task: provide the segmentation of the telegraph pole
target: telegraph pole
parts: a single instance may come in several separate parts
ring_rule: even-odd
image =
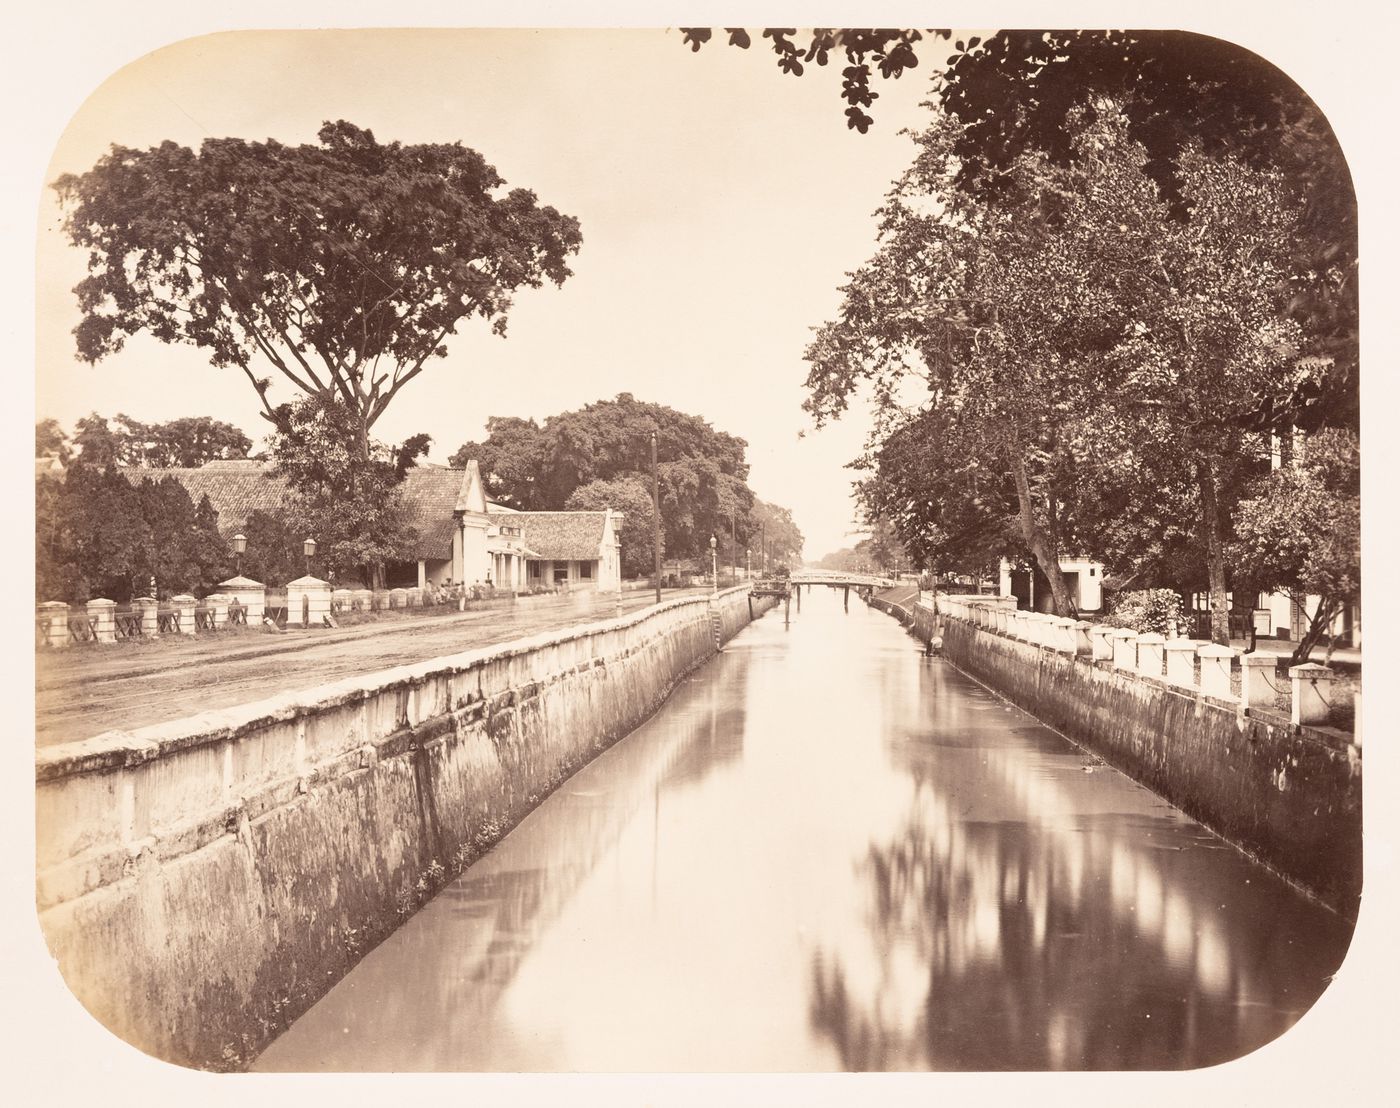
[[[661,530],[659,508],[659,481],[657,463],[657,447],[656,434],[653,430],[651,434],[651,463],[653,482],[653,534],[655,597],[657,605],[661,604]]]

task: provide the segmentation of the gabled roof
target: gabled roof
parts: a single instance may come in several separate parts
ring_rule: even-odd
[[[271,464],[252,460],[219,460],[191,469],[128,467],[121,472],[134,484],[146,478],[158,481],[167,476],[177,479],[196,503],[206,494],[218,515],[218,528],[226,537],[242,529],[253,511],[275,512],[289,491],[285,479],[270,475]],[[442,561],[452,557],[453,513],[463,481],[463,471],[437,466],[420,466],[409,470],[402,487],[409,523],[417,530],[419,538],[414,557]]]
[[[463,484],[463,473],[459,470],[434,466],[419,466],[409,470],[401,487],[409,522],[418,532],[417,557],[429,560],[446,560],[452,557],[453,534],[456,528],[454,515]]]
[[[162,468],[128,467],[121,471],[133,485],[144,479],[158,481],[165,477],[173,477],[181,483],[197,506],[202,496],[207,495],[218,516],[219,531],[227,536],[241,529],[254,511],[275,512],[287,495],[286,480],[270,475],[271,464],[254,460],[212,461],[199,468]]]
[[[600,558],[600,548],[604,540],[607,513],[603,511],[578,511],[574,512],[522,512],[516,518],[523,524],[523,541],[539,558],[549,560],[596,560]]]

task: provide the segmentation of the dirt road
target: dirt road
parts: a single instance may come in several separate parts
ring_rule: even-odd
[[[615,595],[577,594],[533,600],[512,607],[422,616],[332,630],[288,631],[278,634],[251,629],[244,633],[170,641],[74,647],[70,652],[40,655],[36,664],[36,745],[43,746],[84,739],[108,730],[126,730],[264,698],[292,690],[610,617],[618,610]],[[652,591],[623,594],[621,611],[635,611],[655,602]],[[705,590],[667,590],[664,600]]]

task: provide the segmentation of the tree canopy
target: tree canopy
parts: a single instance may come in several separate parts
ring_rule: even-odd
[[[88,251],[88,276],[74,288],[83,317],[75,332],[79,357],[94,363],[121,349],[127,337],[142,331],[165,343],[189,343],[207,351],[213,366],[240,368],[255,389],[267,419],[276,420],[269,373],[292,385],[301,396],[341,404],[350,417],[362,458],[370,455],[369,431],[401,389],[447,352],[446,341],[464,321],[479,317],[504,336],[514,292],[570,277],[567,260],[582,243],[577,220],[539,203],[529,189],[503,190],[504,181],[480,154],[457,143],[414,144],[382,143],[371,132],[342,120],[322,126],[318,144],[296,146],[231,138],[208,139],[197,152],[168,141],[144,151],[116,145],[86,174],[65,174],[53,184],[66,211],[64,229],[73,244]]]
[[[1019,548],[1033,554],[1063,612],[1073,607],[1058,566],[1061,553],[1099,554],[1106,523],[1123,518],[1123,503],[1154,505],[1174,489],[1173,517],[1194,520],[1196,558],[1223,602],[1227,495],[1267,453],[1267,440],[1248,428],[1261,400],[1295,379],[1301,332],[1287,311],[1292,242],[1302,206],[1280,173],[1191,147],[1178,160],[1193,218],[1183,222],[1141,169],[1147,153],[1130,135],[1125,116],[1106,101],[1071,119],[1074,157],[1063,163],[1031,150],[1010,164],[997,194],[962,192],[957,185],[959,125],[944,116],[918,136],[919,153],[882,210],[879,248],[873,260],[850,277],[839,318],[821,329],[810,347],[809,408],[819,421],[840,414],[857,388],[869,384],[881,418],[864,465],[875,473],[860,489],[868,509],[895,522],[910,545],[932,555],[969,541],[980,566],[990,544],[1014,524]],[[1169,542],[1165,536],[1137,533],[1121,545],[1143,550]],[[907,402],[909,382],[922,382],[928,398],[911,412]]]
[[[1281,70],[1249,51],[1217,38],[1176,31],[1005,30],[956,40],[933,81],[933,103],[955,126],[953,187],[993,199],[1015,186],[1015,164],[1026,153],[1039,153],[1061,167],[1080,157],[1072,139],[1079,123],[1109,101],[1124,118],[1128,137],[1145,151],[1140,166],[1176,220],[1190,221],[1194,207],[1182,171],[1181,154],[1195,148],[1211,159],[1229,154],[1253,168],[1280,172],[1303,201],[1300,218],[1288,245],[1293,257],[1287,312],[1302,328],[1298,364],[1304,370],[1275,391],[1256,398],[1255,423],[1275,430],[1328,425],[1358,427],[1357,208],[1349,171],[1331,128],[1310,98]],[[894,80],[935,49],[931,40],[952,38],[947,30],[814,29],[801,48],[791,27],[763,31],[785,73],[801,77],[804,61],[826,65],[827,55],[841,50],[847,62],[842,88],[848,124],[864,133],[873,121],[863,110],[879,95],[868,89],[873,72]],[[712,37],[708,28],[688,28],[684,40],[695,51]],[[729,45],[747,49],[752,40],[743,29],[729,29]]]
[[[317,540],[317,564],[320,575],[341,579],[356,578],[380,588],[383,583],[385,562],[410,559],[415,536],[399,488],[408,470],[429,448],[428,436],[417,435],[395,448],[370,439],[367,458],[357,448],[356,415],[336,398],[314,397],[277,409],[278,429],[269,440],[274,474],[287,480],[291,494],[269,526],[269,539],[279,529],[292,535],[296,530]]]
[[[243,431],[233,425],[205,416],[179,418],[168,422],[147,424],[120,413],[110,421],[94,412],[77,422],[72,444],[78,447],[88,465],[117,465],[156,468],[196,468],[210,461],[247,458],[253,442]],[[55,442],[53,435],[63,435],[55,420],[46,420],[40,427],[40,441]]]
[[[161,598],[180,592],[206,592],[232,572],[232,558],[216,527],[217,517],[206,496],[196,505],[176,479],[130,481],[112,465],[95,465],[79,456],[61,477],[47,474],[39,479],[36,491],[36,600],[81,603],[98,596],[123,602],[147,594],[153,581]]]
[[[651,434],[656,433],[664,551],[669,558],[708,557],[710,536],[750,536],[748,517],[755,498],[746,483],[748,472],[744,440],[715,429],[703,419],[624,394],[548,418],[543,423],[512,417],[494,417],[487,422],[488,434],[483,442],[468,442],[452,455],[452,464],[459,466],[474,458],[480,464],[488,495],[522,510],[561,510],[580,489],[633,477],[641,478],[649,494]]]

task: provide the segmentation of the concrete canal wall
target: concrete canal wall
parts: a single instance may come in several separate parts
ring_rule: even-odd
[[[747,585],[718,595],[678,599],[633,615],[387,671],[231,709],[37,752],[37,890],[41,926],[69,987],[96,1017],[123,1039],[164,1060],[207,1068],[239,1068],[439,887],[498,839],[569,775],[654,713],[682,677],[714,654],[716,627],[726,640],[750,621]],[[755,615],[773,602],[754,600]]]
[[[922,605],[896,606],[875,598],[871,604],[900,618],[924,642],[936,631],[942,634],[944,656],[953,664],[1155,792],[1223,837],[1354,922],[1359,905],[1362,879],[1362,751],[1343,732],[1259,717],[1230,696],[1213,696],[1181,684],[1095,660],[1085,652],[1028,641],[996,629],[996,621],[966,605],[967,617],[944,612],[935,629],[934,611]]]

